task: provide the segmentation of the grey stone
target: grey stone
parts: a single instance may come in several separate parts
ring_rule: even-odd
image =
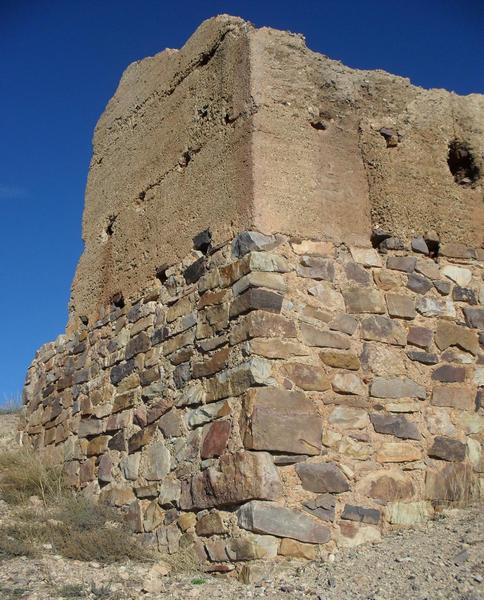
[[[305,256],[301,258],[301,263],[296,270],[299,276],[312,279],[319,280],[333,281],[335,273],[334,262],[330,259],[312,256]]]
[[[143,450],[142,454],[140,472],[149,481],[155,481],[162,480],[170,471],[171,458],[170,453],[163,443],[159,442],[155,442]]]
[[[147,352],[151,346],[150,338],[146,332],[142,331],[128,342],[125,355],[126,361],[138,354],[143,352]]]
[[[342,313],[335,316],[328,324],[330,329],[342,332],[346,334],[351,335],[355,332],[358,325],[358,321],[352,316]]]
[[[379,290],[372,288],[353,287],[343,291],[343,295],[347,312],[352,313],[371,313],[380,314],[385,312],[385,307],[383,297]]]
[[[283,297],[282,295],[262,288],[251,288],[237,297],[232,303],[230,307],[230,317],[233,318],[239,315],[244,314],[253,310],[261,310],[276,313],[280,313],[282,307]]]
[[[336,501],[335,497],[330,494],[320,494],[316,498],[303,502],[304,509],[320,519],[324,521],[334,521],[335,517],[335,511]]]
[[[359,522],[376,525],[380,523],[381,514],[379,510],[352,505],[346,504],[342,513],[341,518],[345,520],[349,520]]]
[[[272,535],[284,538],[289,538],[308,543],[323,544],[329,541],[331,536],[329,529],[302,512],[280,506],[276,504],[254,500],[241,507],[237,512],[239,526],[250,531],[257,533]]]
[[[447,383],[464,382],[466,377],[466,371],[465,367],[461,366],[450,365],[446,364],[448,365],[443,365],[434,370],[432,374],[432,380],[436,380],[442,382]]]
[[[427,365],[433,365],[439,363],[439,358],[437,354],[421,351],[408,351],[407,356],[412,360]]]
[[[439,292],[438,293],[444,296],[448,295],[453,287],[449,281],[441,280],[433,281],[435,289]]]
[[[422,348],[429,350],[432,342],[433,334],[432,330],[422,327],[418,326],[414,326],[409,328],[408,332],[407,343]]]
[[[348,280],[364,285],[370,285],[371,279],[369,272],[365,269],[354,262],[350,261],[346,263],[345,262],[344,267],[345,273]]]
[[[464,314],[467,325],[472,328],[479,329],[484,329],[484,308],[475,308],[466,307],[464,310]]]
[[[412,380],[406,377],[389,379],[383,378],[375,378],[371,386],[371,396],[379,398],[390,398],[392,399],[408,397],[415,397],[421,399],[426,399],[426,392],[425,387],[418,384]]]
[[[465,302],[472,305],[478,305],[478,296],[476,290],[470,288],[466,288],[457,286],[454,287],[452,297],[454,301],[461,302]]]
[[[302,485],[304,489],[317,493],[339,493],[347,491],[350,489],[349,483],[345,475],[335,463],[330,462],[326,463],[300,463],[296,465],[296,471],[301,480]]]
[[[392,256],[387,258],[387,268],[390,269],[410,273],[414,271],[416,264],[416,257],[398,256]]]
[[[386,293],[386,301],[389,315],[393,317],[408,319],[412,319],[416,317],[415,305],[415,301],[408,296],[398,294]]]
[[[455,308],[453,302],[447,299],[442,299],[427,297],[422,297],[417,299],[416,306],[418,312],[427,317],[448,317],[455,318],[456,314]]]
[[[349,338],[345,335],[325,330],[322,330],[312,325],[305,323],[301,323],[301,328],[302,340],[307,346],[318,347],[326,347],[340,349],[349,349],[351,344]]]
[[[423,237],[419,235],[419,237],[413,239],[411,243],[412,250],[415,252],[427,255],[429,254],[429,250],[427,245]]]
[[[276,244],[276,238],[271,235],[265,235],[256,231],[246,231],[239,234],[232,243],[232,252],[234,256],[239,258],[252,251],[259,251],[267,249],[272,249]]]
[[[421,440],[421,436],[416,425],[414,423],[410,422],[402,415],[391,415],[376,413],[370,414],[370,419],[376,432],[382,434],[391,435],[403,439]]]
[[[361,325],[362,337],[364,340],[377,341],[400,346],[404,346],[406,342],[406,333],[404,329],[400,324],[385,316],[375,315],[366,318],[362,320]]]
[[[428,450],[428,454],[430,457],[453,462],[459,462],[465,460],[466,450],[466,445],[458,440],[442,436],[437,436],[434,440],[432,447]]]
[[[416,273],[412,273],[408,275],[407,283],[407,287],[416,293],[422,294],[426,294],[433,286],[432,281],[425,277]]]

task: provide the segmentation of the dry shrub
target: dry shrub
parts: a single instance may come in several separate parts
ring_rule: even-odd
[[[41,456],[36,454],[25,448],[0,453],[0,490],[1,498],[10,504],[16,505],[25,503],[30,496],[37,496],[41,499],[44,506],[53,502],[65,492],[61,465],[50,465],[43,461]]]
[[[0,493],[2,498],[12,505],[12,517],[7,524],[0,526],[0,555],[19,556],[37,556],[45,551],[42,545],[49,544],[54,552],[67,558],[86,561],[112,562],[127,559],[146,561],[154,558],[153,552],[147,550],[133,534],[125,528],[120,515],[112,509],[70,491],[64,485],[61,466],[52,466],[43,463],[40,457],[24,449],[0,453]],[[31,496],[38,496],[42,501],[39,506],[28,505]]]

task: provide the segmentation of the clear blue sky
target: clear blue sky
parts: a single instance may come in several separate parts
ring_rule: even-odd
[[[123,69],[131,62],[169,47],[180,47],[203,19],[223,12],[238,15],[258,24],[304,33],[309,47],[358,68],[379,68],[411,78],[414,83],[426,87],[444,87],[462,94],[484,91],[483,46],[484,32],[484,2],[477,0],[450,0],[286,1],[282,0],[236,1],[88,0],[0,0],[0,313],[1,317],[0,352],[0,400],[21,390],[25,372],[37,348],[64,331],[70,284],[81,249],[81,219],[84,189],[90,156],[92,131],[101,112],[114,91]]]

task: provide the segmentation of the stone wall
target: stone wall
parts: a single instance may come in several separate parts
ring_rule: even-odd
[[[374,237],[376,247],[350,246],[325,239],[302,239],[251,232],[240,233],[232,242],[214,248],[209,231],[194,239],[194,250],[178,264],[158,273],[158,279],[132,304],[119,295],[99,320],[40,348],[29,370],[25,388],[26,413],[22,428],[23,443],[63,463],[69,484],[124,510],[131,527],[149,542],[170,553],[193,547],[208,570],[229,571],[240,561],[284,555],[311,558],[378,538],[389,528],[416,523],[428,517],[442,504],[477,499],[483,472],[482,458],[484,361],[483,250],[416,237],[409,250],[399,239],[381,233]]]

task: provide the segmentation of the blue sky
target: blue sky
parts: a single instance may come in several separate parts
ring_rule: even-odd
[[[444,87],[462,94],[484,91],[481,41],[484,36],[484,3],[478,0],[433,0],[303,1],[265,0],[240,2],[204,1],[167,2],[150,0],[0,0],[0,312],[2,323],[0,338],[0,401],[21,391],[25,372],[38,346],[62,333],[66,322],[69,291],[75,266],[82,249],[81,222],[84,190],[90,156],[92,131],[101,112],[114,91],[123,69],[131,62],[169,47],[180,47],[202,20],[220,13],[239,15],[254,23],[304,33],[309,47],[356,68],[379,68],[411,78],[413,83],[426,87]]]

